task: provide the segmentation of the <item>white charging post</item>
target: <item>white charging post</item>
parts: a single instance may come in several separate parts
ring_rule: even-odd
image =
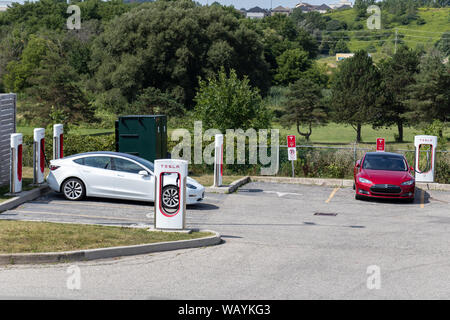
[[[44,182],[45,158],[45,128],[35,128],[34,131],[34,137],[33,135],[34,141],[33,161],[34,177],[34,184],[40,184]]]
[[[154,205],[155,209],[155,229],[166,229],[181,230],[185,229],[186,197],[186,182],[188,171],[188,161],[179,159],[159,159],[154,161],[155,187],[155,201]]]
[[[53,127],[53,159],[58,159],[63,158],[63,125],[61,124],[55,124]]]
[[[435,162],[436,151],[437,143],[437,136],[420,135],[415,137],[414,141],[415,149],[415,182],[434,182]],[[420,152],[427,152],[426,156],[427,162],[425,168],[421,168],[420,157]],[[423,148],[430,148],[424,151]]]
[[[215,137],[215,152],[214,173],[214,187],[218,187],[222,186],[223,172],[223,134],[216,134]]]
[[[10,144],[11,148],[10,173],[10,193],[18,193],[22,191],[22,177],[23,155],[22,157],[23,151],[23,135],[20,133],[11,134]]]

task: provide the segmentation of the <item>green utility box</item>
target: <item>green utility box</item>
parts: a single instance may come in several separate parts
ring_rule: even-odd
[[[135,155],[148,160],[152,162],[156,159],[163,159],[168,157],[167,148],[167,117],[164,115],[134,115],[132,116],[121,116],[116,122],[115,132],[116,142],[116,151]]]

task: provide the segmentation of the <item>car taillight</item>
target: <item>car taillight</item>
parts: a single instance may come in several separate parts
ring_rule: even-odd
[[[59,168],[61,166],[51,165],[50,164],[49,168],[52,172],[53,171]]]

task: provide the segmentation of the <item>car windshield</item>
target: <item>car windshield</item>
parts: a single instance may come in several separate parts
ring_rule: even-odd
[[[404,159],[400,156],[396,156],[383,154],[375,155],[366,155],[363,165],[363,169],[378,170],[401,171],[407,171],[407,166]]]

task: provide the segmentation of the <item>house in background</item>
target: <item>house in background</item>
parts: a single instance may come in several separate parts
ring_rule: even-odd
[[[315,9],[314,7],[314,11],[316,11],[320,13],[325,13],[329,10],[331,10],[331,7],[327,6],[329,5],[323,4],[319,6],[318,5]]]
[[[291,14],[292,10],[291,8],[280,6],[277,7],[271,10],[271,14],[272,16],[276,14],[283,14],[289,16]]]
[[[269,15],[269,14],[268,10],[263,9],[257,6],[246,11],[246,17],[248,18],[257,19],[264,18],[264,17]]]
[[[349,8],[353,7],[353,3],[351,1],[345,0],[339,0],[339,3],[330,4],[331,9],[342,9]]]
[[[8,5],[11,5],[12,3],[12,1],[0,1],[0,12],[5,11],[8,9]]]
[[[319,5],[312,5],[308,3],[301,2],[296,5],[296,8],[300,8],[302,11],[303,12],[313,12],[326,13],[327,11],[332,9],[332,8],[325,4]]]

